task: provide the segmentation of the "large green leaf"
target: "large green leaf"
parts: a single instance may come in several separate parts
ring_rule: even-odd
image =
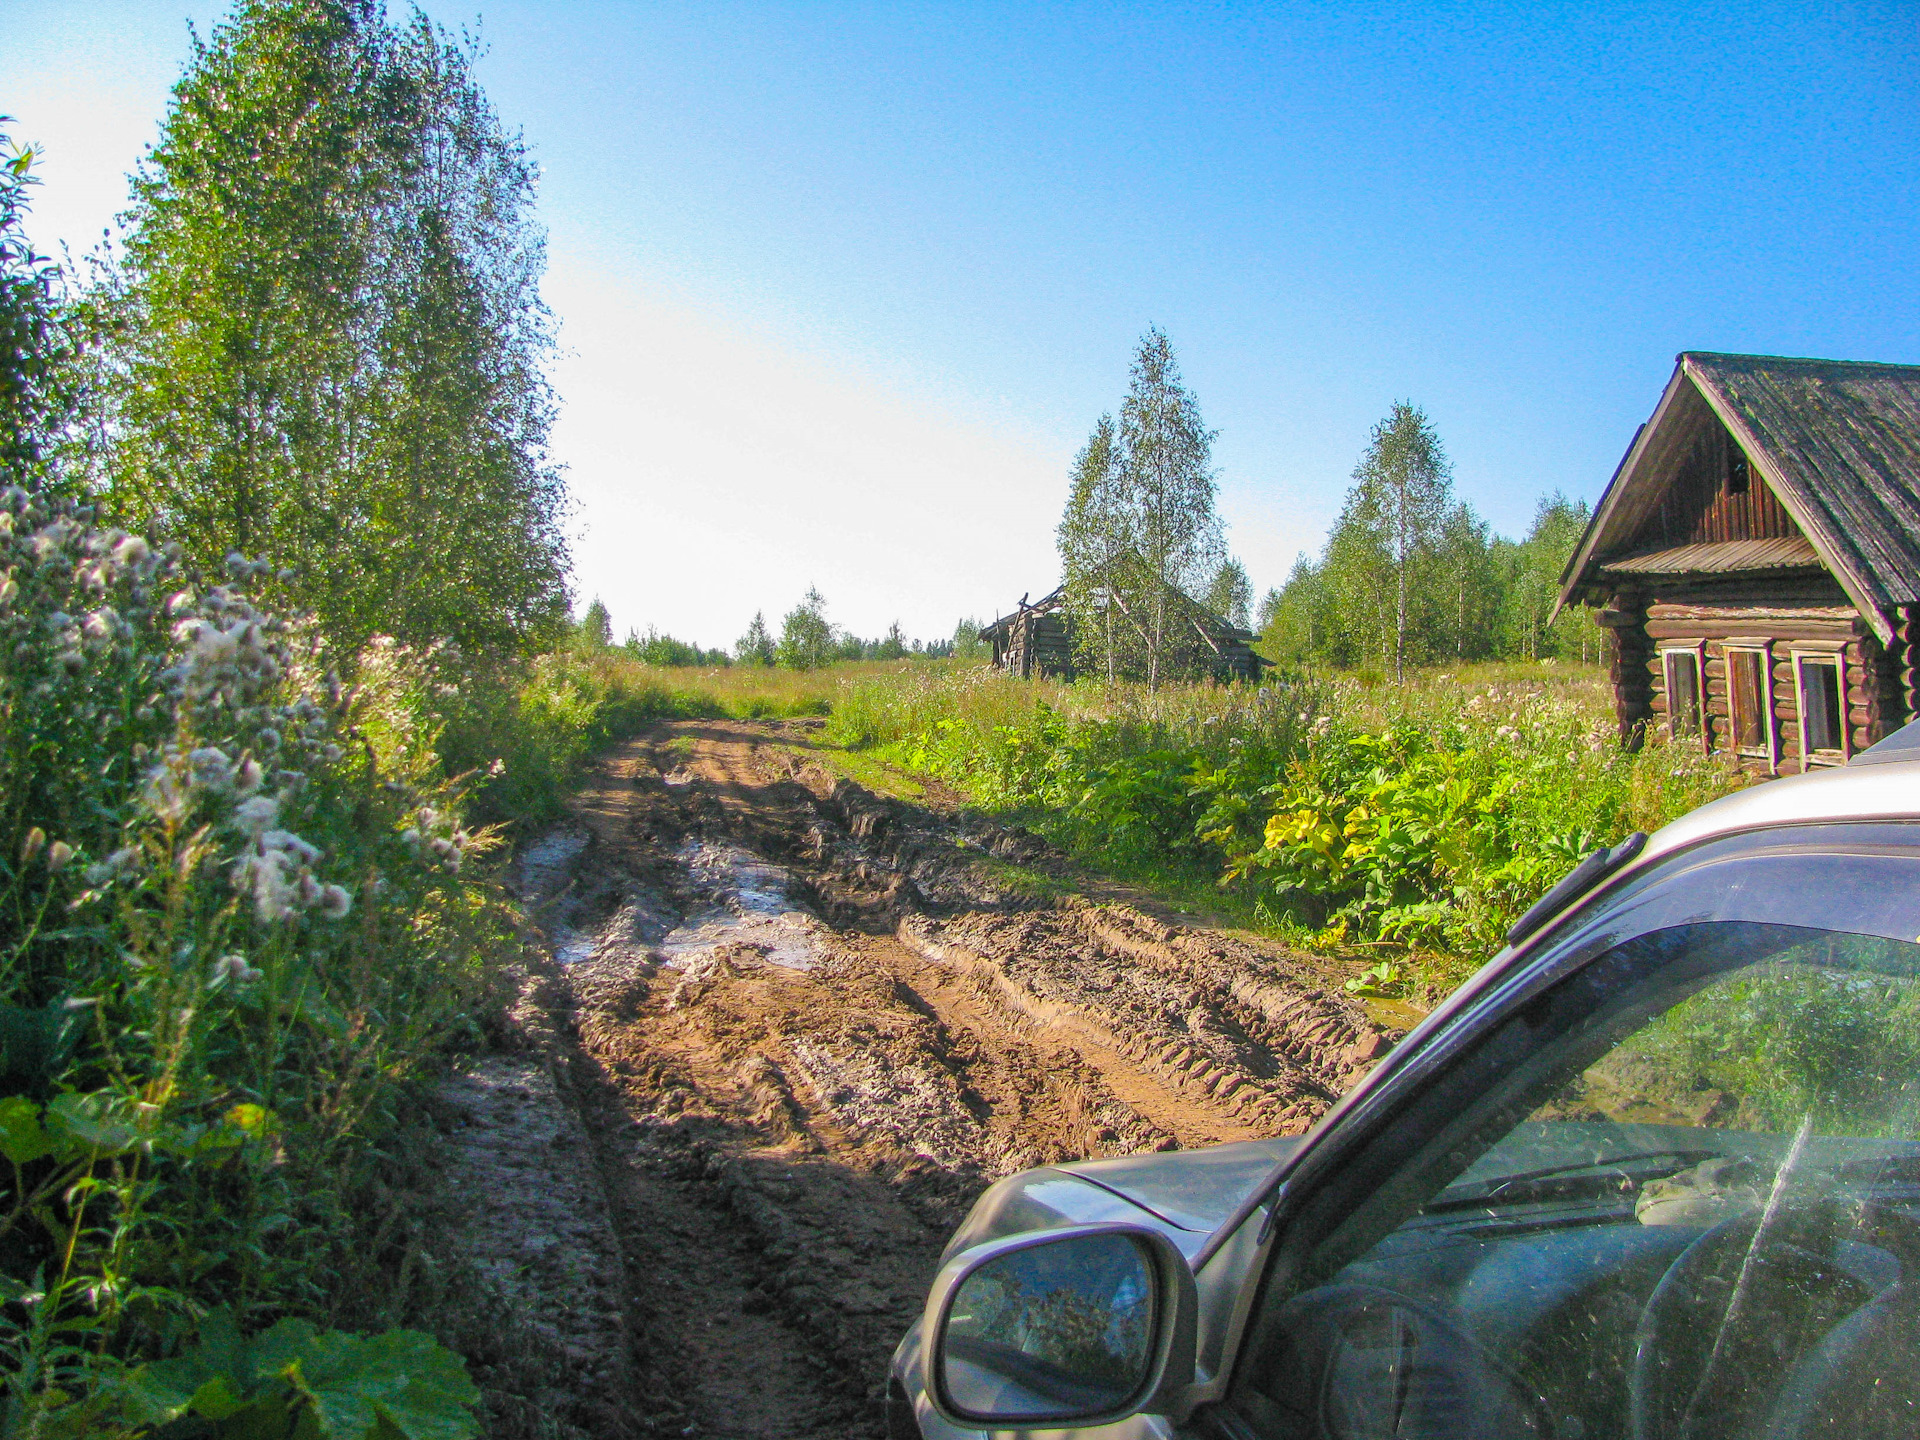
[[[115,1117],[114,1112],[121,1108],[118,1098],[102,1092],[87,1094],[69,1092],[55,1097],[47,1106],[46,1115],[50,1130],[104,1155],[123,1152],[133,1146],[140,1135],[132,1126]]]
[[[57,1147],[40,1122],[41,1107],[24,1096],[15,1095],[0,1099],[0,1154],[17,1165],[26,1165],[51,1153]]]
[[[383,1433],[382,1422],[407,1440],[468,1440],[478,1432],[468,1408],[480,1398],[458,1358],[421,1331],[393,1330],[368,1338],[335,1333],[316,1337],[294,1383],[311,1397],[324,1434],[332,1440],[362,1440]]]
[[[250,1340],[241,1336],[229,1311],[212,1311],[202,1323],[199,1345],[185,1354],[132,1371],[121,1383],[126,1413],[136,1422],[152,1426],[151,1440],[304,1440],[469,1440],[479,1432],[468,1408],[480,1399],[459,1358],[422,1332],[395,1330],[368,1337],[342,1332],[320,1332],[304,1320],[284,1319]]]

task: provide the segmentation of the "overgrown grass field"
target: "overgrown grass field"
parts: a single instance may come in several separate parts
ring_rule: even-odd
[[[1140,686],[1013,679],[982,666],[950,663],[832,668],[799,674],[747,669],[648,677],[676,693],[703,694],[725,714],[767,713],[776,694],[789,713],[829,713],[826,735],[855,769],[882,764],[943,781],[989,811],[1037,829],[1095,868],[1150,885],[1299,946],[1370,963],[1357,989],[1431,1005],[1494,949],[1510,922],[1586,852],[1663,823],[1746,782],[1726,763],[1654,740],[1633,754],[1619,747],[1604,671],[1570,663],[1498,662],[1415,671],[1397,685],[1369,671],[1278,674],[1262,686]]]

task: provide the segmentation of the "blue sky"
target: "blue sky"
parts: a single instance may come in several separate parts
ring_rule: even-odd
[[[548,288],[567,350],[555,370],[565,409],[555,440],[577,493],[578,588],[606,596],[617,621],[721,643],[817,582],[837,620],[871,634],[896,617],[923,636],[1053,584],[1052,538],[1072,453],[1123,393],[1130,350],[1148,323],[1166,328],[1212,426],[1230,539],[1263,589],[1323,538],[1372,424],[1400,397],[1427,408],[1454,459],[1458,489],[1501,531],[1519,533],[1546,489],[1595,499],[1682,348],[1920,361],[1920,25],[1910,4],[1100,6],[487,4],[477,11],[434,2],[428,13],[453,26],[481,21],[483,83],[541,160],[552,267]],[[48,151],[36,235],[82,242],[108,220],[186,50],[185,17],[207,24],[223,6],[12,0],[0,15],[0,107]]]

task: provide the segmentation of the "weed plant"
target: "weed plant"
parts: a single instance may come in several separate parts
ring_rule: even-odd
[[[0,1436],[114,1434],[199,1414],[209,1435],[238,1416],[274,1436],[322,1403],[279,1375],[227,1375],[221,1396],[180,1391],[182,1347],[199,1331],[203,1359],[215,1329],[266,1334],[344,1387],[370,1385],[359,1428],[327,1421],[314,1433],[470,1433],[471,1384],[428,1338],[401,1331],[365,1344],[316,1331],[319,1324],[387,1324],[404,1314],[423,1239],[391,1181],[388,1154],[417,1108],[412,1085],[501,1008],[503,966],[517,951],[514,918],[480,861],[494,840],[461,824],[459,788],[437,778],[430,735],[413,728],[396,662],[364,692],[316,672],[297,630],[259,603],[278,577],[236,554],[218,585],[185,573],[174,551],[94,523],[88,509],[7,489],[0,500],[0,1056],[0,1344]]]

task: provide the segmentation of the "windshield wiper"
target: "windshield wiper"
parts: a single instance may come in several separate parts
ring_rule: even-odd
[[[1567,1164],[1496,1178],[1465,1194],[1446,1190],[1422,1208],[1426,1214],[1497,1205],[1540,1203],[1566,1199],[1592,1199],[1614,1188],[1623,1193],[1648,1180],[1668,1177],[1703,1161],[1718,1157],[1720,1152],[1711,1150],[1672,1149],[1633,1153],[1596,1161]],[[1623,1173],[1622,1167],[1656,1161],[1668,1162],[1650,1172],[1631,1175]],[[1616,1173],[1573,1178],[1581,1171],[1615,1171]]]

